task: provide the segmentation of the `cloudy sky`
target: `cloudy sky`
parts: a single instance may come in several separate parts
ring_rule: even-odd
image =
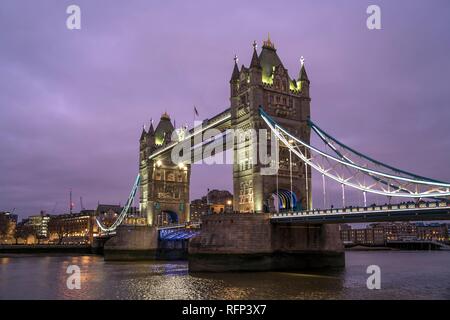
[[[229,106],[229,82],[235,52],[242,63],[248,65],[254,40],[261,44],[269,32],[281,58],[293,77],[298,73],[300,56],[304,55],[311,83],[312,117],[323,128],[351,146],[380,160],[419,174],[450,181],[450,81],[450,2],[446,0],[420,1],[244,1],[122,1],[2,0],[0,4],[0,211],[14,209],[23,217],[43,210],[56,213],[67,212],[69,191],[72,187],[77,210],[80,195],[88,208],[94,208],[97,203],[124,203],[138,169],[138,139],[143,125],[166,111],[179,123],[192,122],[192,108],[195,104],[202,118],[210,117]],[[194,166],[191,198],[202,196],[208,187],[231,189],[231,168],[224,166]],[[66,7],[71,4],[80,5],[82,14],[82,30],[69,31],[66,27]],[[366,9],[369,4],[379,4],[382,15],[382,30],[368,30]],[[322,187],[315,183],[315,195]],[[224,179],[211,179],[213,172],[215,177],[222,175]]]

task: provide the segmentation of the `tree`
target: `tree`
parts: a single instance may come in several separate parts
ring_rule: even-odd
[[[65,222],[64,218],[60,217],[52,217],[49,222],[48,229],[51,240],[56,239],[58,240],[57,244],[61,244],[67,231],[65,227]]]
[[[24,239],[26,242],[29,237],[30,236],[34,236],[37,240],[37,234],[35,229],[31,226],[26,223],[21,222],[21,223],[18,224],[16,229],[15,232],[16,243],[18,243],[18,239]]]
[[[14,238],[15,231],[16,227],[16,222],[9,217],[9,216],[2,214],[0,214],[0,241],[5,242],[3,241],[13,240]]]

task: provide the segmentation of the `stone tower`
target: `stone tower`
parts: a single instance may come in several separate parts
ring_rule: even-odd
[[[263,44],[261,51],[258,56],[256,42],[253,46],[253,54],[249,68],[242,65],[239,70],[236,57],[230,83],[230,92],[232,128],[245,130],[267,128],[264,122],[259,115],[259,107],[262,106],[265,111],[292,134],[309,143],[310,139],[310,129],[306,122],[310,114],[310,100],[309,89],[310,84],[302,58],[299,74],[297,79],[290,77],[287,70],[283,65],[270,38]],[[249,161],[252,156],[252,145],[258,142],[248,138],[239,145],[235,143],[234,149],[235,159],[233,169],[234,211],[243,212],[267,212],[282,211],[292,209],[305,209],[311,206],[311,171],[296,156],[292,155],[292,195],[291,190],[290,161],[289,151],[280,141],[279,164],[278,175],[260,175],[261,168],[265,166],[258,162],[253,164]]]
[[[171,122],[169,115],[165,112],[161,117],[160,121],[155,130],[152,123],[147,133],[144,127],[140,139],[139,171],[141,176],[140,191],[140,211],[147,219],[147,224],[156,226],[174,223],[183,223],[189,221],[189,196],[190,164],[178,163],[173,163],[170,157],[170,153],[164,153],[151,159],[148,157],[170,143],[172,135],[175,129]]]

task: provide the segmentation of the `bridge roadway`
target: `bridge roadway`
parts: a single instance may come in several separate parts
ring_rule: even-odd
[[[426,202],[402,204],[382,205],[378,205],[366,207],[354,207],[294,212],[282,213],[278,213],[271,215],[271,223],[285,223],[308,224],[324,224],[355,223],[382,222],[391,221],[421,221],[444,220],[450,220],[450,203],[445,200],[440,202]]]
[[[189,223],[182,224],[175,224],[157,227],[159,238],[159,240],[187,240],[199,234],[200,230],[200,223]]]
[[[367,207],[359,207],[337,208],[322,210],[314,210],[295,212],[280,213],[272,214],[270,218],[272,223],[325,224],[355,223],[376,222],[399,221],[425,221],[450,220],[450,203],[445,201],[439,202],[428,202],[386,205],[375,205]],[[186,224],[177,224],[157,227],[158,231],[165,231],[189,228],[199,229],[201,223],[188,223]]]

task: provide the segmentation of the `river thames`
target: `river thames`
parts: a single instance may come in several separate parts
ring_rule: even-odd
[[[39,255],[0,255],[0,299],[7,299],[450,299],[450,251],[355,251],[346,253],[346,268],[340,271],[302,272],[215,273],[189,274],[186,262],[104,262],[101,256],[89,255],[85,256]],[[381,290],[367,290],[366,281],[369,275],[366,271],[368,265],[378,265],[381,269]],[[68,290],[66,283],[68,276],[66,270],[69,265],[79,265],[81,272],[81,289]]]

